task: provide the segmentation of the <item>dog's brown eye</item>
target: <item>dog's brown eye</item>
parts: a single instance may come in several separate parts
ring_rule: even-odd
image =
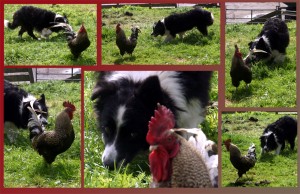
[[[137,133],[132,133],[130,134],[131,138],[133,138],[137,137]]]
[[[109,127],[105,127],[103,126],[104,131],[103,129],[103,131],[108,134],[110,133]]]

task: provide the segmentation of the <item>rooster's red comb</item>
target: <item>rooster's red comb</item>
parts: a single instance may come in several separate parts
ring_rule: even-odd
[[[76,109],[74,105],[68,101],[64,101],[63,104],[64,107],[69,108],[73,111],[77,110]]]
[[[166,131],[171,129],[175,127],[175,121],[174,114],[166,107],[162,105],[158,104],[157,110],[155,110],[155,114],[154,115],[149,122],[148,127],[149,130],[148,131],[146,139],[149,144],[151,144],[155,143],[157,139],[159,139],[162,134]]]
[[[229,147],[231,143],[231,139],[228,139],[224,141],[224,143],[226,147],[227,150],[229,150]]]

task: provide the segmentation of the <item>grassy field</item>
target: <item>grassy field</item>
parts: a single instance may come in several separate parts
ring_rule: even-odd
[[[228,138],[232,138],[232,143],[238,146],[244,156],[247,152],[248,148],[253,142],[256,146],[257,162],[253,168],[249,170],[246,174],[235,183],[236,179],[238,178],[237,171],[230,162],[229,157],[229,153],[226,149],[224,143],[222,146],[222,186],[227,187],[297,187],[297,165],[298,167],[297,158],[297,148],[298,142],[296,138],[296,143],[295,150],[291,151],[288,144],[284,150],[279,155],[275,155],[273,151],[267,154],[261,155],[261,150],[259,137],[261,136],[263,131],[267,125],[272,123],[285,114],[278,114],[271,112],[244,112],[244,113],[222,114],[222,142]],[[249,121],[250,117],[258,118],[258,122]],[[292,115],[290,116],[296,117],[296,115]]]
[[[46,128],[46,130],[50,130],[54,128],[55,117],[63,110],[62,102],[66,100],[73,102],[76,108],[72,122],[75,132],[75,139],[71,147],[65,152],[57,156],[56,160],[51,165],[45,164],[43,157],[33,150],[29,137],[28,130],[19,130],[21,131],[17,139],[14,143],[10,143],[6,137],[5,139],[4,152],[4,188],[44,187],[50,188],[57,187],[59,188],[64,187],[80,187],[81,176],[80,143],[80,139],[81,135],[80,130],[80,114],[81,116],[80,96],[81,90],[80,83],[66,83],[62,81],[49,81],[45,82],[40,82],[32,84],[21,85],[21,87],[35,96],[39,97],[41,93],[45,93],[47,106],[49,107],[49,116],[48,120],[49,124]]]
[[[281,64],[271,64],[262,61],[257,63],[252,66],[253,79],[248,89],[243,81],[237,89],[231,84],[231,78],[229,72],[230,72],[231,60],[234,53],[234,44],[238,45],[244,57],[248,54],[248,43],[256,38],[262,28],[261,24],[254,25],[240,24],[230,24],[226,26],[226,94],[225,94],[227,107],[296,107],[296,21],[287,23],[290,34],[290,43],[287,50],[286,60]]]
[[[110,171],[102,165],[101,157],[104,150],[104,145],[102,141],[100,132],[97,130],[96,119],[93,109],[93,102],[91,102],[90,98],[95,82],[95,72],[85,72],[84,99],[84,107],[85,117],[84,121],[85,131],[85,147],[84,151],[85,159],[84,173],[85,187],[90,188],[148,188],[150,183],[152,180],[150,173],[148,161],[148,151],[140,154],[129,164],[125,167],[117,170]],[[208,108],[208,114],[205,121],[201,127],[208,137],[217,143],[217,124],[218,112],[217,108]],[[217,101],[218,97],[217,81],[218,77],[215,72],[212,80],[211,101]]]
[[[207,10],[213,13],[215,20],[213,25],[208,28],[208,36],[204,36],[196,29],[187,32],[182,41],[177,34],[177,38],[169,43],[163,43],[165,37],[151,37],[153,23],[162,19],[172,13],[177,13],[184,12],[191,9],[191,7],[150,9],[145,7],[129,6],[125,6],[120,8],[102,8],[102,21],[104,25],[102,28],[102,64],[137,64],[148,65],[157,64],[161,65],[172,64],[188,64],[192,65],[207,64],[220,64],[220,12],[219,8],[208,8]],[[119,50],[115,42],[116,39],[115,30],[117,23],[121,23],[127,37],[130,36],[131,32],[130,30],[132,25],[139,26],[141,31],[138,38],[138,42],[132,57],[126,53],[123,57],[119,54]],[[123,14],[127,11],[133,13],[133,16],[126,16]]]
[[[53,6],[52,4],[46,5],[40,4],[34,6],[46,9],[62,15],[65,13],[68,17],[69,23],[73,28],[74,31],[78,31],[83,22],[92,45],[85,51],[81,55],[76,61],[68,48],[65,35],[61,32],[52,34],[49,39],[43,39],[39,41],[32,39],[26,32],[23,35],[21,40],[18,36],[19,28],[12,30],[5,28],[4,33],[4,64],[7,65],[96,65],[96,39],[97,14],[96,5],[83,4],[81,5],[61,5],[57,4]],[[4,18],[12,22],[13,13],[19,9],[22,5],[6,4],[4,6]],[[40,35],[36,32],[34,32],[39,39]]]

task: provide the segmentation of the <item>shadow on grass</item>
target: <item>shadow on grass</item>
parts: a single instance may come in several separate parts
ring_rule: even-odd
[[[214,38],[214,33],[210,33],[206,36],[197,31],[198,32],[195,32],[189,33],[183,36],[183,39],[180,39],[178,35],[176,35],[175,39],[174,39],[169,42],[164,42],[165,36],[164,36],[160,39],[161,40],[156,42],[155,47],[159,48],[164,45],[166,44],[173,45],[177,45],[181,43],[187,44],[190,45],[194,45],[203,46],[210,45]]]
[[[259,161],[261,162],[265,162],[272,163],[273,165],[275,157],[277,157],[277,155],[273,152],[275,151],[273,151],[260,155],[260,157]],[[292,157],[296,152],[297,154],[297,150],[290,150],[289,148],[285,148],[289,150],[284,150],[280,152],[280,155],[288,158]]]
[[[62,33],[55,33],[52,35],[50,35],[48,39],[42,38],[36,32],[35,34],[37,38],[41,38],[41,40],[36,40],[31,37],[32,36],[27,35],[27,33],[24,33],[22,37],[23,38],[21,38],[17,36],[12,36],[4,43],[22,43],[26,42],[28,43],[45,42],[67,42],[65,35]],[[21,44],[20,46],[22,46]]]
[[[36,165],[34,172],[33,171],[34,176],[38,175],[45,178],[50,178],[57,179],[58,176],[59,178],[64,180],[67,181],[74,177],[75,177],[78,175],[79,169],[74,168],[74,166],[73,165],[69,165],[65,163],[59,162],[54,161],[51,165],[47,164],[44,160],[40,160]]]
[[[224,186],[229,187],[248,187],[253,185],[253,181],[254,179],[253,177],[249,177],[245,175],[243,175],[243,177],[236,180],[236,182],[231,182]]]
[[[30,146],[29,134],[28,132],[28,137],[25,136],[27,135],[23,135],[23,131],[21,133],[20,131],[16,138],[13,142],[10,142],[10,141],[7,136],[7,134],[5,134],[4,143],[5,145],[18,147],[26,149]],[[16,129],[18,130],[24,130],[22,129]]]
[[[136,56],[132,55],[126,55],[124,58],[124,56],[119,58],[114,61],[115,66],[116,65],[120,65],[124,63],[125,61],[134,62],[136,60]]]
[[[242,86],[238,87],[235,91],[233,91],[232,97],[232,101],[235,102],[239,102],[250,96],[252,96],[253,92],[252,94],[252,90],[251,83],[248,87],[244,86]]]

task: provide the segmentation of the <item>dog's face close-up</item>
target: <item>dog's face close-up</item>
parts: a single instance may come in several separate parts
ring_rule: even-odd
[[[260,137],[262,151],[263,153],[266,152],[272,151],[276,149],[278,146],[278,144],[276,142],[276,138],[274,133],[272,132],[268,132],[264,134]]]
[[[163,22],[159,20],[159,21],[154,23],[153,27],[153,31],[151,35],[155,37],[157,37],[159,35],[163,36],[165,33],[165,27]]]
[[[56,14],[54,23],[53,25],[57,24],[58,23],[64,23],[68,24],[69,23],[66,15],[63,15],[63,16],[59,14]],[[65,29],[62,27],[53,27],[52,26],[51,31],[56,32],[62,31]]]
[[[157,103],[161,101],[162,93],[158,78],[157,76],[152,76],[140,83],[135,83],[128,80],[121,81],[118,83],[105,85],[102,81],[101,92],[91,98],[94,99],[98,98],[100,99],[95,106],[96,112],[99,117],[98,119],[99,123],[98,124],[100,128],[105,146],[105,149],[102,158],[103,165],[112,169],[115,167],[120,167],[121,165],[125,165],[130,162],[139,151],[147,150],[149,146],[146,141],[146,136],[148,129],[148,122],[153,114]]]
[[[250,52],[248,56],[247,56],[245,60],[246,60],[246,64],[253,63],[251,62],[256,62],[264,59],[268,59],[269,56],[270,58],[270,54],[271,52],[270,47],[266,41],[263,37],[260,38],[254,41],[249,42],[248,44]]]

